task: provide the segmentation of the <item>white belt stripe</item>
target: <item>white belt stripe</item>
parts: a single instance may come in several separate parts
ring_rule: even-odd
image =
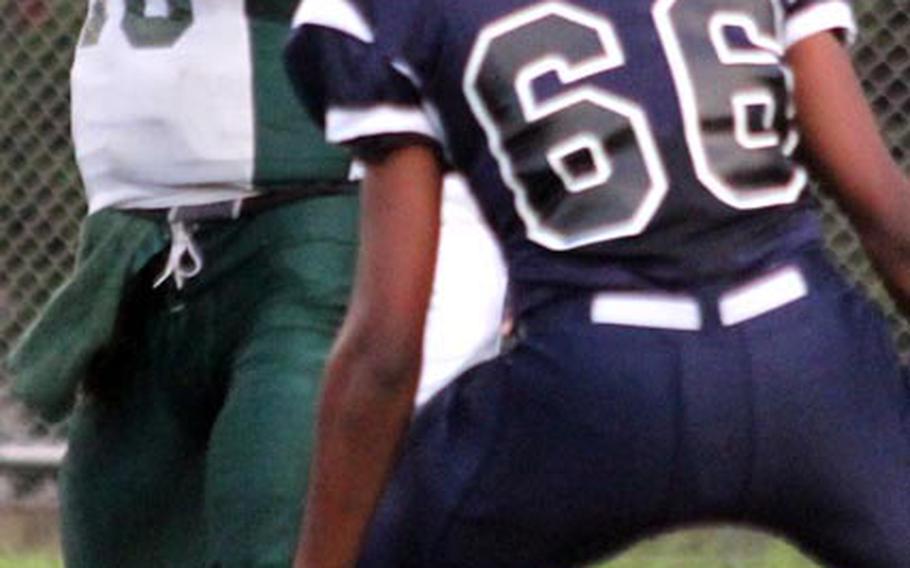
[[[798,268],[790,266],[778,270],[724,293],[719,300],[719,308],[721,323],[726,326],[732,326],[764,314],[793,302],[807,295],[808,287],[804,277]]]
[[[693,331],[701,329],[703,318],[700,304],[695,297],[655,292],[603,292],[595,295],[591,305],[591,319],[592,323]],[[803,298],[808,294],[808,286],[800,269],[794,266],[786,266],[741,285],[722,294],[717,305],[722,325],[731,326],[747,321]]]
[[[657,293],[635,292],[605,292],[596,295],[591,306],[591,322],[643,327],[652,327],[679,330],[696,330],[701,328],[701,317],[700,306],[694,298],[682,296],[665,295]]]

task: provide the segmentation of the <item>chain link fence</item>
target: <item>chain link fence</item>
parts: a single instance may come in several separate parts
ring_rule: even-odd
[[[80,219],[84,209],[70,146],[68,101],[68,68],[84,7],[81,2],[69,0],[0,0],[0,357],[5,357],[11,345],[70,269]],[[7,471],[0,471],[0,502],[14,500],[50,500],[54,491],[53,484],[45,469],[25,471],[9,465],[24,457],[26,462],[47,466],[47,452],[59,456],[59,449],[53,447],[60,434],[27,417],[9,398],[6,379],[0,375],[0,464],[6,464]],[[24,455],[12,444],[25,444],[28,451]]]
[[[85,2],[81,0],[0,0],[0,357],[4,357],[15,340],[70,269],[80,220],[85,209],[70,146],[68,106],[68,70]],[[854,55],[871,102],[897,158],[910,170],[910,0],[874,0],[857,4],[863,35]],[[830,246],[851,274],[887,307],[902,353],[910,354],[910,329],[894,310],[873,275],[848,224],[831,203],[824,201]],[[26,418],[9,399],[5,380],[0,376],[0,444],[15,442],[33,444],[56,440],[60,434]],[[15,475],[15,482],[0,483],[0,497],[32,491],[41,485],[34,476]]]

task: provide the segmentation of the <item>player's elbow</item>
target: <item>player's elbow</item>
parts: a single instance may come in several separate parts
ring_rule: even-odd
[[[847,207],[849,213],[866,246],[876,248],[888,248],[910,258],[910,183],[896,168],[892,168],[885,175],[864,187],[862,191],[852,192],[864,196],[854,202],[841,200]]]
[[[359,400],[368,399],[380,404],[396,399],[412,398],[415,392],[420,368],[420,343],[416,341],[407,341],[398,336],[385,335],[369,331],[361,333],[346,334],[338,343],[330,359],[329,365],[327,389],[333,386],[341,391],[343,397]]]
[[[345,336],[339,341],[328,363],[326,380],[319,412],[319,429],[323,436],[331,434],[334,438],[348,440],[353,444],[359,444],[372,432],[384,432],[393,430],[395,426],[405,422],[412,411],[420,363],[419,352],[389,345],[387,340],[370,335],[356,338]]]

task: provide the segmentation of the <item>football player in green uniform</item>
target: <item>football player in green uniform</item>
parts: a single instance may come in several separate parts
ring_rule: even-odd
[[[356,191],[348,180],[348,156],[324,146],[291,97],[278,56],[296,1],[190,0],[93,0],[72,67],[73,140],[89,206],[76,274],[45,313],[48,337],[60,336],[62,326],[53,315],[82,307],[86,313],[69,318],[69,339],[80,349],[80,360],[44,378],[25,369],[17,374],[25,396],[54,394],[44,405],[51,414],[65,411],[73,386],[82,390],[69,430],[69,451],[61,473],[62,527],[65,563],[73,567],[286,566],[296,528],[310,442],[311,407],[324,358],[346,304],[356,238]],[[39,365],[41,357],[29,355],[29,346],[40,352],[40,322],[15,359],[28,366]]]
[[[357,225],[357,198],[347,155],[324,144],[291,93],[280,56],[298,0],[92,0],[72,68],[73,142],[89,205],[75,273],[49,305],[11,358],[17,393],[48,420],[59,420],[73,409],[68,452],[61,474],[63,552],[70,568],[289,566],[298,528],[310,451],[313,407],[324,360],[346,306],[354,260]],[[458,355],[465,358],[490,354],[496,333],[488,333]],[[456,370],[449,366],[432,374],[437,385]]]

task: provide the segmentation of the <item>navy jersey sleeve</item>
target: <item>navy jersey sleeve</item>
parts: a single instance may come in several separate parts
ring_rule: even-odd
[[[418,68],[425,61],[410,62],[406,56],[408,43],[424,42],[432,26],[425,18],[420,2],[377,0],[305,0],[295,15],[295,29],[285,53],[288,70],[300,95],[313,117],[325,129],[326,139],[333,143],[352,144],[368,139],[395,136],[429,138],[441,144],[442,137],[437,123],[431,119],[419,89],[420,82]],[[395,14],[390,13],[391,4],[395,5]],[[433,50],[423,49],[417,53],[427,53]]]
[[[787,49],[805,38],[821,32],[832,31],[838,33],[848,44],[854,41],[857,31],[857,26],[850,0],[786,0],[785,41]]]

